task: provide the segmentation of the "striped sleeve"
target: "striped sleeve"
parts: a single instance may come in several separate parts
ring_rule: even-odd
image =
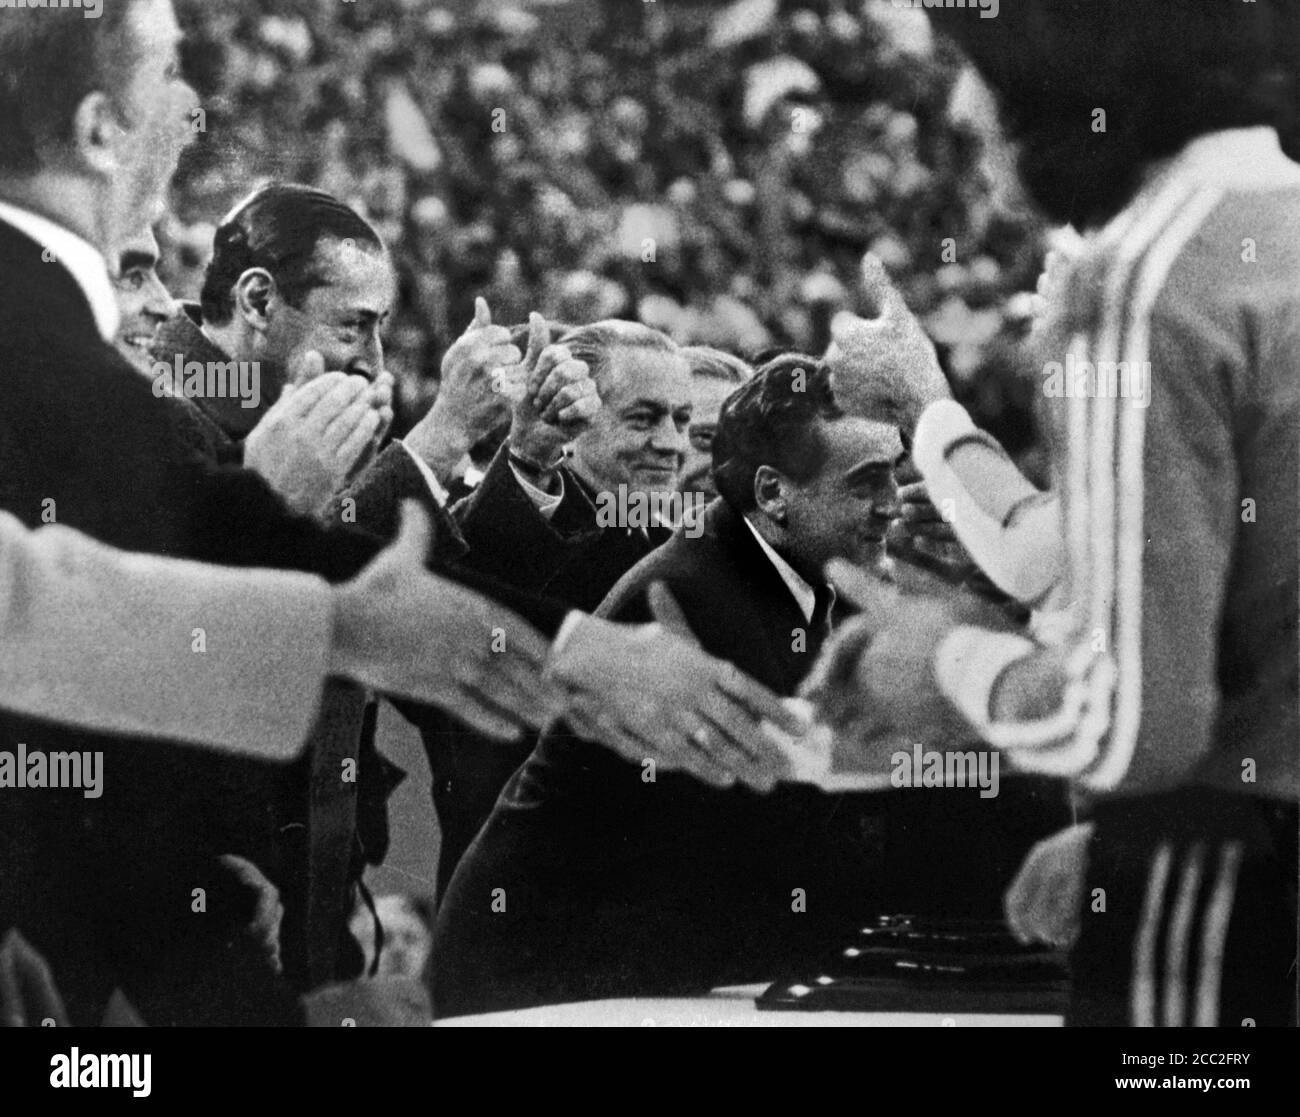
[[[1056,467],[1073,623],[1062,646],[1045,650],[1004,635],[959,630],[944,643],[935,666],[942,687],[982,735],[1025,770],[1074,778],[1093,791],[1164,785],[1183,776],[1209,746],[1217,692],[1215,672],[1219,623],[1235,527],[1232,511],[1237,487],[1230,405],[1223,383],[1222,362],[1189,294],[1204,287],[1178,272],[1180,258],[1222,200],[1220,190],[1185,186],[1166,191],[1126,226],[1105,257],[1099,307],[1090,329],[1072,336],[1064,372],[1092,369],[1094,390],[1055,401]],[[989,698],[1020,678],[1032,694],[1013,719],[994,719]],[[1145,378],[1145,393],[1118,391],[1123,374]]]

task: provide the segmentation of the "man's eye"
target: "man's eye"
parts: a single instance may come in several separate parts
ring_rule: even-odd
[[[123,275],[118,279],[117,284],[120,289],[131,291],[139,291],[143,286],[145,281],[145,277],[142,273],[133,271]]]
[[[654,416],[647,412],[637,412],[627,416],[626,421],[628,425],[636,429],[648,429],[653,426],[655,421]]]
[[[715,436],[714,430],[709,428],[690,428],[690,439],[692,443],[697,449],[705,451],[710,450]]]

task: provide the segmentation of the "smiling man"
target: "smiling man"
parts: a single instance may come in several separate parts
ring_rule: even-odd
[[[615,490],[625,484],[630,492],[654,493],[673,490],[686,453],[686,430],[692,415],[692,396],[689,367],[681,351],[663,334],[635,323],[612,321],[581,327],[562,337],[560,343],[591,368],[603,403],[588,429],[573,442],[571,469],[591,493]]]
[[[546,736],[509,784],[459,869],[440,912],[434,956],[434,1003],[440,1016],[579,999],[700,992],[720,984],[760,980],[814,955],[837,927],[876,912],[883,853],[873,837],[882,831],[880,797],[827,795],[813,788],[772,782],[785,772],[755,739],[753,766],[767,775],[742,787],[719,786],[617,757],[593,744],[555,732]],[[720,499],[707,507],[701,534],[682,530],[627,573],[601,605],[600,614],[622,620],[648,616],[647,591],[656,580],[667,584],[703,646],[783,694],[794,694],[836,618],[835,595],[821,571],[831,556],[874,565],[883,557],[885,532],[899,508],[895,469],[904,452],[897,426],[842,413],[831,396],[825,368],[812,358],[787,355],[768,364],[723,406],[712,448]],[[510,897],[507,912],[493,912],[490,891],[496,886]],[[696,730],[702,745],[713,728],[703,721]],[[624,395],[632,416],[642,393]],[[664,367],[664,385],[679,386]]]
[[[118,274],[112,278],[120,319],[114,342],[115,346],[122,355],[143,373],[150,374],[154,363],[150,351],[157,328],[175,312],[175,301],[159,277],[156,270],[160,255],[158,243],[151,228],[147,228],[123,246],[119,261]]]

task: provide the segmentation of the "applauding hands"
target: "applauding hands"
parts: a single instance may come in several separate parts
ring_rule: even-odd
[[[244,464],[259,473],[295,511],[305,515],[320,515],[333,497],[363,468],[392,422],[392,377],[384,372],[372,383],[362,376],[325,371],[322,358],[315,352],[304,355],[289,385],[245,439]]]
[[[468,328],[447,351],[442,360],[439,393],[433,405],[422,419],[403,440],[408,448],[424,460],[439,479],[445,482],[452,477],[458,464],[475,444],[505,423],[509,415],[509,402],[495,388],[496,376],[501,370],[518,364],[523,359],[519,348],[512,343],[509,328],[493,324],[489,306],[484,298],[475,299],[475,316]]]
[[[521,364],[501,377],[501,390],[515,399],[509,441],[516,458],[537,465],[539,474],[550,472],[563,446],[585,430],[600,407],[601,402],[587,363],[575,358],[567,346],[549,343],[549,329],[544,318],[536,312],[530,315],[528,349]]]

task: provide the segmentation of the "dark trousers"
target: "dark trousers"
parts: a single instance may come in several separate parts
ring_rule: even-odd
[[[1126,798],[1102,805],[1095,813],[1096,830],[1090,848],[1080,938],[1072,955],[1073,995],[1067,1022],[1072,1026],[1294,1026],[1296,1022],[1297,874],[1297,811],[1296,804],[1197,787],[1159,795]]]

